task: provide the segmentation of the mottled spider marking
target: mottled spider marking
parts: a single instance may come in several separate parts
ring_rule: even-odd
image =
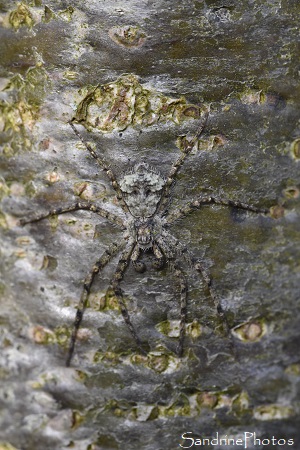
[[[161,198],[161,194],[166,182],[165,178],[157,171],[145,163],[139,163],[134,166],[129,173],[125,175],[119,184],[126,204],[133,217],[142,218],[148,218],[154,216],[157,209],[157,206]]]
[[[66,363],[69,367],[73,356],[77,335],[95,276],[100,273],[113,257],[122,252],[110,284],[119,304],[120,310],[127,326],[140,351],[145,354],[143,346],[133,325],[127,310],[122,290],[120,286],[130,262],[137,272],[143,272],[146,268],[145,263],[139,260],[144,251],[151,251],[155,257],[151,264],[157,269],[161,269],[167,262],[179,282],[180,298],[180,328],[177,349],[178,356],[182,356],[185,333],[185,327],[187,312],[188,286],[186,274],[182,267],[182,263],[188,263],[188,267],[201,275],[215,304],[216,310],[224,322],[228,332],[230,331],[226,316],[211,286],[211,278],[204,268],[202,261],[196,261],[185,246],[169,232],[169,228],[180,218],[203,206],[214,204],[247,210],[253,213],[267,214],[270,210],[215,196],[200,196],[174,212],[169,213],[168,208],[170,201],[171,188],[178,172],[203,131],[208,117],[208,112],[204,121],[198,129],[195,135],[188,143],[179,157],[175,160],[166,178],[155,169],[145,163],[138,163],[119,181],[109,166],[85,141],[73,123],[69,122],[75,134],[83,143],[91,155],[107,175],[116,194],[119,204],[123,211],[120,216],[106,210],[105,205],[97,206],[89,202],[77,202],[71,205],[59,207],[43,214],[39,214],[29,219],[20,219],[22,225],[41,220],[51,215],[56,215],[79,210],[88,210],[101,216],[120,228],[123,232],[123,239],[118,243],[113,243],[96,262],[86,277],[84,282],[82,294],[78,305]]]

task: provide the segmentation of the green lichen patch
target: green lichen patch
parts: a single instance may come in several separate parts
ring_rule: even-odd
[[[284,217],[285,212],[285,208],[281,205],[275,205],[270,208],[270,213],[271,217],[275,219],[279,219],[283,217]]]
[[[44,255],[41,270],[49,270],[50,272],[54,271],[57,267],[58,263],[56,258],[50,255]]]
[[[262,90],[248,88],[239,94],[241,102],[248,105],[265,105],[276,108],[281,108],[285,106],[285,100],[276,92],[266,92]]]
[[[91,200],[95,198],[93,187],[91,183],[85,181],[83,182],[77,182],[75,183],[73,188],[74,194],[85,200]]]
[[[223,147],[226,143],[226,139],[223,135],[219,134],[217,135],[211,135],[207,138],[203,139],[198,139],[196,143],[192,152],[193,153],[198,150],[209,152],[218,149],[219,147]],[[186,136],[179,136],[176,140],[176,145],[180,150],[184,152],[188,147],[190,145],[191,139],[190,139]]]
[[[164,354],[161,352],[150,352],[148,356],[148,367],[155,371],[156,372],[161,373],[167,370],[169,363],[169,359],[168,355]]]
[[[9,195],[10,191],[9,187],[8,187],[4,178],[2,177],[0,177],[0,199],[2,199],[4,197]]]
[[[300,377],[300,364],[298,364],[294,363],[296,364],[292,364],[285,369],[285,373],[289,375],[295,376],[296,377]]]
[[[200,407],[209,408],[213,408],[217,405],[218,401],[218,397],[216,393],[214,392],[205,391],[197,394],[196,400]]]
[[[44,13],[42,16],[42,22],[47,23],[56,18],[56,16],[54,12],[46,5],[45,4]]]
[[[55,341],[57,344],[66,349],[69,345],[71,334],[71,329],[65,326],[60,326],[54,329]],[[82,340],[82,332],[80,335],[78,332],[77,338],[78,340]],[[80,330],[83,331],[84,334],[84,330]]]
[[[78,428],[83,422],[85,420],[85,416],[83,414],[76,410],[73,410],[72,413],[72,423],[71,428],[74,429]]]
[[[8,442],[0,442],[0,450],[18,450],[17,448],[12,445]]]
[[[134,48],[139,47],[143,45],[146,39],[146,34],[136,26],[127,25],[127,26],[114,27],[110,29],[108,33],[110,37],[114,42],[123,47],[130,48]]]
[[[4,229],[8,229],[8,225],[6,217],[6,216],[0,209],[0,228]]]
[[[159,409],[156,405],[152,405],[140,404],[133,408],[133,412],[137,421],[142,422],[153,420],[157,418],[159,414]]]
[[[267,405],[263,405],[259,406],[254,409],[254,418],[261,421],[278,420],[286,419],[292,416],[296,413],[292,407],[290,406],[281,405],[277,404],[271,404]]]
[[[300,193],[300,191],[298,187],[296,186],[289,186],[283,190],[283,196],[287,199],[295,199],[299,197]]]
[[[104,362],[108,362],[110,366],[114,366],[120,363],[121,361],[121,359],[119,355],[112,351],[102,352],[99,351],[95,353],[93,360],[94,363]]]
[[[134,418],[134,414],[132,414],[133,410],[136,406],[136,402],[130,402],[126,400],[117,400],[113,399],[109,401],[108,401],[106,405],[105,406],[105,410],[113,411],[112,412],[113,414],[118,417],[127,417],[131,414]]]
[[[18,4],[16,9],[11,12],[9,16],[9,22],[12,27],[16,30],[23,26],[27,26],[28,28],[32,28],[35,22],[33,18],[33,16],[29,8],[25,2],[22,2]]]
[[[0,113],[1,117],[4,143],[3,149],[4,155],[11,156],[22,149],[29,150],[32,145],[32,131],[39,116],[39,109],[44,99],[49,83],[47,74],[41,63],[37,63],[35,67],[29,68],[24,77],[18,74],[12,77],[4,89],[7,94],[7,98],[0,101]]]
[[[263,320],[254,320],[256,321],[251,320],[251,321],[246,322],[236,327],[232,330],[233,334],[241,340],[245,342],[256,342],[260,340],[266,333],[267,331],[267,327]]]
[[[295,160],[299,160],[300,158],[300,138],[298,138],[294,140],[291,145],[291,152],[292,156]]]
[[[114,293],[113,289],[108,288],[104,296],[101,296],[99,300],[98,307],[99,310],[118,310],[119,312],[119,305],[118,300]]]
[[[116,449],[116,450],[120,449],[119,445],[117,441],[113,435],[106,432],[105,434],[100,434],[95,442],[92,443],[87,446],[86,450],[92,450],[109,449],[111,450]]]
[[[42,345],[57,344],[64,348],[68,347],[71,334],[71,330],[66,326],[62,326],[58,327],[53,330],[51,330],[39,325],[30,328],[29,333],[30,338],[36,343]],[[83,340],[86,338],[82,336],[84,333],[84,329],[78,336],[78,340]]]
[[[66,22],[70,22],[72,19],[73,14],[74,12],[74,8],[72,6],[68,6],[65,10],[62,10],[58,12],[58,17],[59,17]]]
[[[242,391],[242,392],[238,394],[233,398],[232,407],[233,412],[238,415],[243,414],[247,412],[249,412],[249,408],[250,402],[248,393],[244,391]]]
[[[147,126],[159,122],[173,121],[178,124],[183,120],[191,117],[197,119],[201,116],[201,109],[199,106],[188,104],[184,97],[174,99],[157,92],[148,89],[139,83],[138,78],[132,74],[127,74],[122,76],[114,82],[93,87],[79,104],[75,113],[74,120],[81,123],[89,130],[98,130],[105,133],[115,130],[124,130],[130,125],[140,125]]]
[[[44,345],[51,344],[55,342],[55,336],[54,332],[44,327],[38,325],[33,327],[29,330],[29,336],[33,339],[35,343],[42,345]]]
[[[148,353],[147,358],[147,366],[154,371],[160,373],[164,372],[165,373],[171,373],[175,371],[180,367],[181,363],[181,359],[172,355],[172,353],[163,347],[164,346],[159,345],[156,350]]]
[[[201,325],[200,324],[197,320],[198,319],[194,319],[193,322],[187,324],[186,327],[186,334],[190,336],[193,339],[197,339],[202,333]]]
[[[161,415],[164,416],[169,417],[186,416],[190,416],[191,414],[191,407],[190,402],[188,396],[182,394],[181,393],[171,405],[165,408],[161,408]]]
[[[163,334],[170,337],[179,337],[180,333],[180,321],[178,320],[167,320],[156,325],[156,329]]]

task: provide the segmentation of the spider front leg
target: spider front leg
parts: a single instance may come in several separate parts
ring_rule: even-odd
[[[184,163],[186,158],[188,157],[197,141],[201,135],[206,125],[208,119],[209,113],[209,109],[205,115],[203,123],[201,123],[191,141],[189,141],[185,148],[184,147],[183,152],[175,162],[173,163],[168,175],[162,194],[160,202],[158,208],[158,212],[165,212],[169,203],[171,188],[173,184],[177,174],[181,167]]]
[[[39,214],[27,219],[26,218],[20,219],[20,225],[24,225],[30,223],[36,222],[46,218],[50,216],[62,214],[79,210],[87,210],[95,213],[107,219],[112,223],[117,225],[123,229],[124,229],[124,224],[122,219],[116,215],[107,211],[100,207],[95,206],[89,202],[76,202],[76,203],[51,210],[46,213]]]
[[[110,181],[112,186],[116,193],[120,205],[125,212],[129,212],[128,208],[123,198],[123,195],[118,182],[113,172],[109,166],[104,159],[99,157],[89,144],[85,142],[84,138],[82,136],[74,125],[72,120],[68,122],[74,132],[86,148],[92,157],[96,160],[98,164],[101,168],[107,175]]]
[[[116,297],[124,320],[128,328],[138,347],[143,354],[147,354],[143,348],[140,340],[134,328],[130,319],[128,311],[125,304],[122,291],[120,287],[120,284],[124,277],[124,275],[131,259],[131,256],[135,254],[135,241],[128,243],[127,247],[122,254],[119,260],[113,279],[111,283],[112,290],[114,291]]]
[[[193,211],[200,208],[205,205],[214,204],[224,206],[228,206],[253,212],[256,213],[267,214],[271,211],[266,208],[261,208],[245,203],[222,198],[217,196],[200,196],[197,198],[190,202],[188,202],[186,206],[175,211],[167,215],[166,221],[168,225],[172,225],[175,221],[187,215]]]
[[[73,356],[78,330],[80,326],[87,303],[91,288],[95,277],[107,264],[111,260],[113,256],[117,254],[124,244],[120,245],[114,243],[106,250],[95,264],[89,273],[86,277],[84,281],[84,285],[79,304],[78,305],[74,324],[69,346],[68,355],[66,362],[66,366],[69,367]]]

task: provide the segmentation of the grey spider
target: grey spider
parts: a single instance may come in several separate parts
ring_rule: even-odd
[[[57,208],[45,213],[26,219],[21,219],[21,225],[41,220],[49,216],[79,210],[88,210],[103,217],[123,230],[123,240],[119,243],[113,243],[101,256],[96,262],[84,280],[83,290],[77,310],[69,347],[66,365],[69,366],[73,356],[77,335],[95,276],[100,272],[117,253],[122,252],[111,282],[111,286],[118,303],[125,322],[139,349],[145,353],[140,340],[133,326],[124,301],[123,294],[120,284],[124,277],[125,272],[131,261],[136,271],[141,272],[145,271],[145,264],[139,260],[142,252],[151,250],[154,255],[153,266],[158,269],[162,268],[167,262],[171,264],[180,285],[180,330],[177,351],[178,356],[182,357],[187,310],[187,279],[180,262],[183,257],[202,276],[208,288],[217,310],[224,322],[227,333],[229,328],[225,315],[211,288],[211,279],[200,261],[195,262],[184,245],[179,242],[169,231],[170,226],[178,219],[205,205],[213,204],[229,206],[267,215],[269,209],[260,208],[240,202],[213,196],[201,195],[173,213],[168,213],[171,189],[179,170],[190,153],[203,131],[208,117],[208,113],[192,139],[186,143],[181,155],[174,162],[166,178],[145,163],[136,164],[119,182],[103,158],[99,157],[90,145],[86,143],[74,124],[72,119],[69,123],[77,137],[82,141],[88,151],[107,175],[117,196],[118,202],[125,215],[125,220],[119,216],[108,211],[102,206],[97,206],[89,202],[77,202],[70,205]]]

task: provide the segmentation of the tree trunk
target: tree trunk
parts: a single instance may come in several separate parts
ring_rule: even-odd
[[[115,1],[22,1],[0,2],[1,20],[2,151],[0,163],[1,299],[1,436],[0,449],[94,450],[98,449],[163,450],[201,446],[208,448],[250,448],[286,448],[290,439],[299,444],[299,235],[299,160],[300,156],[298,35],[300,5],[294,0],[252,1]],[[267,215],[219,205],[203,206],[175,223],[169,230],[211,275],[211,290],[184,257],[180,263],[188,282],[188,313],[183,358],[176,355],[180,314],[180,286],[171,263],[158,272],[151,265],[151,253],[141,255],[148,269],[142,274],[129,267],[121,284],[130,317],[148,354],[142,355],[126,327],[110,285],[119,258],[115,257],[96,278],[79,332],[71,367],[65,367],[70,336],[84,280],[94,263],[113,242],[122,242],[122,232],[103,218],[89,211],[71,212],[20,227],[19,219],[81,201],[90,201],[112,212],[121,211],[107,174],[97,164],[68,123],[73,117],[76,128],[116,175],[118,181],[136,164],[144,161],[165,177],[189,141],[194,135],[206,109],[210,109],[207,125],[179,172],[171,194],[170,211],[177,211],[199,195],[222,197],[271,210]],[[230,330],[228,334],[210,293],[218,300]]]

